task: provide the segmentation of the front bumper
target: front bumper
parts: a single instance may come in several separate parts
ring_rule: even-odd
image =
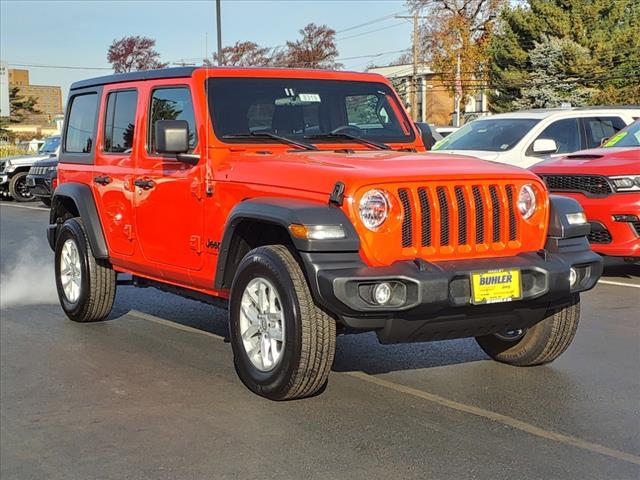
[[[33,195],[39,197],[52,197],[52,179],[50,175],[35,175],[29,174],[26,179],[26,183],[30,190]]]
[[[9,178],[8,174],[0,174],[0,186],[2,186],[6,187],[6,183],[7,185],[9,182]]]
[[[640,193],[622,193],[614,194],[604,198],[591,198],[581,194],[567,193],[566,195],[578,201],[583,208],[589,222],[594,222],[597,226],[591,231],[606,232],[608,234],[599,236],[593,235],[591,239],[591,247],[595,252],[605,255],[627,257],[640,257],[640,231],[637,231],[635,225],[630,222],[619,222],[614,220],[614,215],[635,215],[640,217]]]
[[[376,330],[382,343],[468,337],[495,333],[509,329],[527,328],[544,319],[549,309],[567,303],[572,295],[593,288],[602,272],[602,259],[591,251],[585,237],[563,239],[550,237],[543,251],[503,258],[461,260],[433,263],[424,261],[398,262],[388,267],[373,268],[364,265],[358,254],[301,253],[313,293],[318,303],[334,314],[345,327],[360,330]],[[523,298],[512,302],[486,305],[472,305],[471,300],[470,276],[472,272],[500,268],[521,269]],[[397,282],[405,287],[406,303],[392,307],[375,305],[362,296],[363,287],[383,281]],[[572,288],[569,279],[572,266],[578,273],[578,280]]]

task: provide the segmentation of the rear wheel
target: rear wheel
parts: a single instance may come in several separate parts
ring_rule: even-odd
[[[552,362],[566,350],[571,343],[576,333],[580,314],[580,296],[576,294],[570,298],[569,303],[561,307],[550,310],[545,319],[526,330],[510,330],[493,335],[476,337],[476,341],[485,352],[492,358],[500,362],[518,366],[533,366]]]
[[[12,177],[9,184],[9,191],[12,197],[18,202],[26,202],[33,201],[34,198],[26,182],[26,178],[29,172],[19,172]]]
[[[248,253],[240,263],[232,286],[229,309],[230,317],[230,334],[236,370],[240,378],[249,389],[260,395],[273,400],[284,400],[308,397],[325,387],[334,357],[336,336],[335,321],[315,305],[301,268],[286,246],[275,245],[256,248]]]
[[[63,224],[57,237],[55,251],[55,271],[57,291],[62,308],[70,319],[77,322],[89,322],[102,320],[107,317],[111,310],[115,298],[116,286],[116,273],[106,260],[97,259],[93,256],[83,224],[80,218],[71,218]]]

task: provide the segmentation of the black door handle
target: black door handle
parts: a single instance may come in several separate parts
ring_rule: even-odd
[[[101,175],[94,177],[94,182],[98,184],[105,185],[109,184],[111,182],[111,178],[109,176],[105,175]]]
[[[144,179],[140,178],[142,179],[137,179],[134,181],[134,185],[144,190],[148,190],[155,187],[155,183],[153,180],[149,179]]]

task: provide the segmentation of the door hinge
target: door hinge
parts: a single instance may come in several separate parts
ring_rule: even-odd
[[[200,236],[192,235],[190,238],[190,247],[191,249],[196,251],[197,254],[201,253],[201,240]]]
[[[124,234],[129,241],[132,241],[134,237],[133,235],[133,231],[132,226],[133,225],[127,224],[125,226],[124,224],[123,230]]]
[[[214,194],[215,188],[215,183],[213,179],[211,178],[207,178],[206,181],[206,185],[205,192],[208,197],[210,197]]]

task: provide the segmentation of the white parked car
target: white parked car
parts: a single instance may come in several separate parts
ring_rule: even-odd
[[[526,168],[548,158],[581,150],[600,146],[603,139],[610,137],[640,116],[640,106],[635,107],[615,107],[567,108],[528,110],[495,115],[472,121],[434,145],[433,149],[443,153],[461,154],[473,156],[481,159],[505,163]]]

